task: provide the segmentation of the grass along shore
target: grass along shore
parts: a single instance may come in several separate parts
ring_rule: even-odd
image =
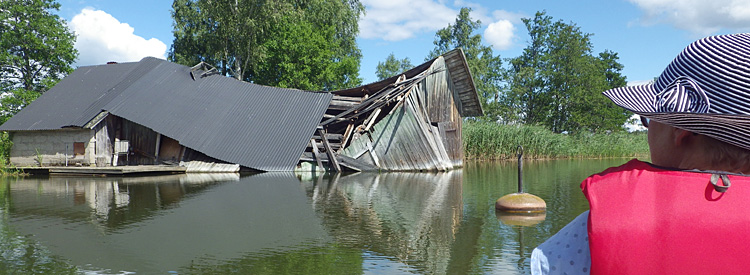
[[[463,125],[463,135],[465,158],[477,160],[501,160],[517,158],[517,148],[520,144],[524,149],[524,158],[531,159],[589,158],[607,158],[644,157],[649,155],[646,132],[636,132],[630,133],[625,131],[602,134],[583,133],[579,134],[558,134],[539,126],[525,126],[502,125],[490,122],[467,121]]]
[[[464,146],[465,160],[515,160],[517,156],[517,148],[520,144],[524,149],[524,158],[529,159],[593,158],[610,158],[645,157],[649,155],[646,132],[639,132],[629,133],[624,131],[605,134],[595,134],[587,133],[571,135],[554,133],[541,126],[520,126],[504,125],[488,122],[466,121],[463,125],[462,131]],[[0,132],[0,176],[12,176],[23,175],[23,172],[8,164],[7,159],[12,145],[7,134]]]

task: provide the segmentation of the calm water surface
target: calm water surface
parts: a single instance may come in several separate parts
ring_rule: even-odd
[[[578,186],[582,179],[607,167],[625,163],[628,159],[580,160],[534,161],[524,163],[525,190],[546,200],[548,207],[545,220],[533,226],[508,225],[493,209],[496,198],[517,191],[517,163],[470,162],[461,170],[442,173],[405,173],[341,175],[329,177],[298,176],[290,173],[267,173],[241,177],[237,175],[184,175],[130,178],[68,177],[34,178],[0,178],[0,269],[9,273],[102,274],[496,274],[528,274],[530,252],[539,244],[589,207]]]

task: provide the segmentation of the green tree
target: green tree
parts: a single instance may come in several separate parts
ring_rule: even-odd
[[[628,117],[628,113],[615,105],[600,94],[603,90],[624,85],[625,79],[620,73],[622,65],[617,62],[617,54],[608,50],[595,57],[592,53],[591,34],[582,32],[576,24],[559,21],[553,22],[551,17],[542,12],[538,12],[535,17],[522,19],[530,35],[529,44],[520,56],[510,60],[510,67],[507,77],[510,87],[499,101],[504,105],[504,110],[511,110],[510,118],[526,124],[541,124],[555,132],[577,132],[583,130],[595,131],[612,130],[620,130]]]
[[[451,50],[457,48],[461,48],[464,52],[481,102],[487,118],[491,120],[498,120],[501,112],[498,103],[498,99],[500,98],[504,74],[502,67],[502,60],[499,55],[494,55],[492,48],[481,43],[482,38],[480,34],[473,34],[481,25],[481,21],[477,20],[474,22],[470,16],[471,8],[462,8],[454,24],[450,24],[445,28],[438,30],[434,41],[435,47],[430,53],[426,60],[431,59]]]
[[[414,67],[411,63],[410,59],[407,57],[403,59],[396,59],[395,54],[391,53],[384,62],[378,62],[378,65],[376,67],[376,75],[380,81],[381,80],[397,75]]]
[[[51,87],[73,70],[71,65],[77,57],[78,51],[74,48],[75,36],[68,29],[63,19],[50,11],[59,9],[60,5],[52,0],[2,0],[0,4],[0,57],[0,92],[2,96],[0,111],[0,123],[4,123],[9,118]]]
[[[265,85],[313,90],[331,90],[353,87],[362,83],[358,75],[361,53],[356,43],[359,15],[364,12],[364,6],[357,0],[326,1],[322,0],[303,1],[299,0],[174,0],[172,16],[174,20],[174,42],[169,54],[169,60],[191,66],[203,61],[214,66],[223,74],[243,80]]]

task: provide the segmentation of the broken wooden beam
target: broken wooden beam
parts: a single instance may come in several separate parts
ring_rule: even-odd
[[[341,172],[341,168],[337,159],[336,160],[336,156],[335,152],[330,145],[327,138],[323,138],[322,141],[326,149],[326,152],[329,158],[330,162],[330,163],[335,171],[340,173]],[[318,132],[320,136],[325,137],[325,133],[322,129],[318,129]]]

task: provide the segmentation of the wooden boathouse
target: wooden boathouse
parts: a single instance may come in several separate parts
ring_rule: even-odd
[[[463,117],[481,116],[483,112],[467,62],[461,49],[455,49],[394,77],[360,87],[332,92],[333,97],[309,146],[302,158],[300,167],[306,162],[319,166],[324,165],[337,172],[342,169],[399,171],[426,170],[449,170],[463,165],[463,150],[461,130]]]
[[[11,150],[11,163],[18,167],[106,167],[144,165],[168,165],[184,167],[187,172],[288,171],[307,171],[325,169],[332,171],[375,171],[446,170],[461,166],[463,157],[461,134],[462,117],[481,115],[482,111],[463,52],[456,49],[392,78],[355,88],[331,92],[317,92],[262,86],[219,75],[210,66],[200,64],[192,68],[149,57],[137,62],[80,67],[1,126],[0,131],[10,131],[14,145]]]

